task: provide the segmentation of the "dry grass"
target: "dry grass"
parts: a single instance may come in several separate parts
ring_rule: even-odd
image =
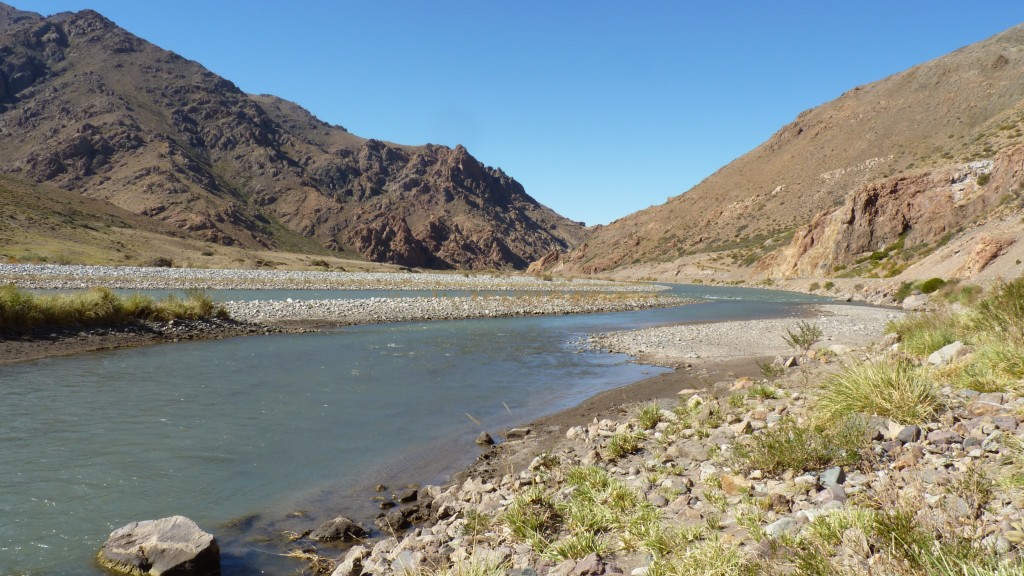
[[[940,407],[940,400],[937,388],[930,380],[926,371],[898,358],[872,362],[854,362],[846,365],[842,370],[825,381],[823,394],[817,402],[821,415],[832,420],[848,414],[864,414],[881,416],[903,423],[919,423],[928,421]]]
[[[227,317],[226,311],[208,296],[197,290],[189,290],[183,299],[173,295],[159,301],[138,294],[126,297],[119,296],[106,288],[94,288],[82,293],[47,296],[37,296],[10,285],[0,287],[0,329],[26,329],[45,327],[116,326],[146,320],[195,320]]]

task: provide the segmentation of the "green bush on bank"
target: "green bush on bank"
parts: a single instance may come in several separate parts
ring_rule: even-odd
[[[0,286],[0,329],[26,329],[40,327],[66,327],[117,326],[139,321],[197,320],[215,318],[227,318],[226,310],[213,302],[212,298],[198,290],[189,289],[183,298],[172,295],[160,301],[138,294],[125,297],[114,294],[109,288],[94,288],[82,293],[38,296],[11,285]]]

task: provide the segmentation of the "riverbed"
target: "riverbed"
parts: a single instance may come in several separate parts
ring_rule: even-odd
[[[500,437],[503,429],[573,405],[594,394],[660,373],[665,369],[635,364],[626,355],[599,353],[579,344],[591,333],[676,323],[796,316],[805,298],[793,294],[680,286],[675,293],[711,299],[706,303],[659,310],[578,316],[451,321],[352,327],[311,334],[269,335],[111,351],[0,367],[0,443],[4,448],[4,466],[0,468],[0,573],[100,575],[91,558],[110,530],[134,520],[184,513],[222,538],[226,574],[290,573],[273,554],[282,551],[264,540],[278,530],[308,527],[341,512],[366,521],[374,514],[371,485],[437,482],[474,459],[479,450],[472,441],[483,428]]]

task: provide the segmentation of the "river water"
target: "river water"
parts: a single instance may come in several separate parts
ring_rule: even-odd
[[[285,530],[301,531],[342,512],[365,521],[372,517],[371,485],[438,482],[479,454],[473,438],[484,428],[493,433],[573,405],[594,394],[660,373],[664,369],[634,364],[625,356],[581,350],[576,342],[588,333],[672,323],[787,316],[814,298],[767,291],[679,286],[674,293],[709,298],[709,302],[668,309],[625,313],[360,326],[313,334],[259,336],[99,352],[0,367],[0,574],[102,575],[92,558],[109,532],[131,521],[180,514],[191,517],[220,539],[226,574],[295,574],[296,562],[275,556],[281,549],[265,541]],[[309,298],[298,291],[273,297]]]

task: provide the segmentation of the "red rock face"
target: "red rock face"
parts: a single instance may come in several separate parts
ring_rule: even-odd
[[[275,248],[313,240],[326,247],[356,252],[374,261],[444,268],[518,268],[554,249],[568,249],[582,238],[583,228],[535,202],[513,178],[474,159],[464,147],[404,146],[360,138],[320,121],[296,105],[273,97],[249,95],[201,66],[139,39],[92,11],[44,19],[39,15],[9,10],[0,15],[0,47],[7,51],[0,65],[0,127],[0,171],[76,191],[171,224],[197,239],[256,248]]]
[[[838,267],[851,265],[859,258],[897,242],[902,236],[905,249],[938,243],[945,235],[956,232],[975,223],[1008,198],[1014,197],[1024,186],[1024,145],[1003,150],[991,164],[955,165],[909,175],[896,177],[866,186],[853,192],[840,207],[820,213],[807,225],[797,229],[789,246],[771,254],[758,263],[757,270],[776,276],[804,276],[827,275]],[[1009,245],[1001,240],[991,239],[980,244],[971,272],[964,270],[964,274],[973,275]]]

